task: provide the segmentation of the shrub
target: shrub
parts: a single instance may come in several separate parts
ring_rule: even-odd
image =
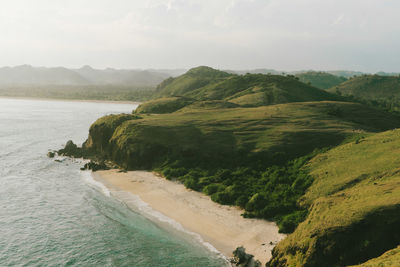
[[[213,183],[208,185],[203,188],[203,192],[208,195],[212,195],[218,192],[223,191],[225,190],[225,186],[221,184],[219,184]]]

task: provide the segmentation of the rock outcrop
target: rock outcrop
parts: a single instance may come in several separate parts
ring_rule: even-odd
[[[233,266],[242,267],[261,267],[261,262],[257,260],[254,259],[254,256],[245,252],[245,248],[242,246],[240,247],[238,247],[233,253],[234,256],[231,260],[231,262]]]

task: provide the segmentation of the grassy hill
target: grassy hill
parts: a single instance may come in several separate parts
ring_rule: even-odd
[[[338,85],[346,81],[347,79],[343,77],[334,75],[326,72],[316,72],[312,71],[312,72],[301,73],[296,75],[302,82],[311,84],[311,85],[316,87],[320,89],[328,89]]]
[[[334,71],[326,71],[326,72],[336,76],[342,77],[349,78],[357,76],[360,76],[365,74],[367,74],[362,72],[356,71],[340,70],[336,70]]]
[[[150,113],[156,114],[171,113],[176,111],[196,101],[190,98],[182,97],[162,97],[164,98],[159,98],[151,100],[148,101],[140,105],[135,111],[135,113]]]
[[[352,95],[355,97],[363,99],[379,99],[400,98],[400,77],[392,76],[365,75],[364,75],[350,79],[342,84],[330,89],[329,91],[338,91],[344,95]]]
[[[306,208],[297,206],[298,199],[302,196],[312,180],[301,168],[316,150],[336,145],[361,134],[391,129],[400,126],[400,118],[359,104],[327,101],[316,102],[292,103],[251,108],[236,108],[231,106],[215,107],[215,103],[203,103],[197,102],[177,112],[164,114],[154,114],[114,115],[102,118],[91,126],[88,140],[84,144],[85,150],[115,162],[124,169],[139,169],[156,170],[164,174],[167,178],[180,180],[188,187],[208,194],[215,202],[240,206],[246,210],[244,216],[275,219],[283,232],[293,231],[297,223],[303,219],[306,214]]]
[[[370,105],[378,106],[389,111],[400,111],[400,76],[390,76],[368,75],[364,75],[358,77],[352,78],[341,84],[328,90],[331,92],[335,92],[344,96],[350,96],[352,98]]]
[[[400,260],[400,246],[397,247],[397,248],[390,250],[379,257],[370,260],[362,264],[358,265],[357,266],[358,267],[371,267],[380,266],[385,267],[396,266],[399,264]],[[357,267],[355,266],[353,266],[353,267]]]
[[[238,75],[232,74],[206,67],[199,67],[189,70],[187,73],[176,78],[171,78],[166,80],[157,87],[157,92],[154,98],[177,96],[182,96],[201,101],[208,101],[213,100],[230,102],[245,107],[252,107],[275,104],[294,102],[298,102],[328,100],[338,100],[337,96],[328,93],[324,91],[300,82],[296,77],[292,76],[254,74]]]
[[[234,75],[226,72],[221,71],[205,66],[195,68],[191,69],[184,74],[175,78],[170,78],[162,82],[157,88],[157,92],[156,97],[184,96],[191,91],[202,87],[206,85],[216,83]]]
[[[310,213],[306,220],[298,226],[295,232],[279,243],[273,252],[273,258],[267,266],[344,266],[362,263],[398,246],[400,238],[400,170],[400,130],[393,130],[367,137],[335,148],[312,159],[308,166],[314,181],[300,202],[310,208]],[[394,266],[398,263],[399,256],[398,249],[370,262],[396,262]],[[362,266],[382,266],[366,264]]]

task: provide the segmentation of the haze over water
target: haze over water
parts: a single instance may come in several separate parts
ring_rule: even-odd
[[[59,149],[69,138],[81,144],[86,138],[90,124],[102,115],[125,112],[130,113],[134,106],[125,104],[115,104],[30,100],[0,99],[0,266],[222,266],[225,262],[194,240],[177,234],[173,231],[152,222],[128,208],[119,201],[104,194],[99,190],[90,185],[90,174],[78,170],[82,163],[66,159],[60,163],[46,157],[47,149]]]

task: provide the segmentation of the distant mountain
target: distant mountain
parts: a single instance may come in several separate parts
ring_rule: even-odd
[[[147,71],[161,73],[166,74],[172,77],[176,77],[181,75],[187,72],[189,70],[187,69],[147,69]]]
[[[302,82],[311,84],[311,85],[321,89],[328,89],[332,87],[336,86],[346,81],[348,79],[343,77],[334,75],[326,72],[319,72],[311,71],[313,72],[308,72],[295,75],[302,81]]]
[[[62,67],[48,68],[40,67],[33,67],[29,65],[21,65],[23,66],[11,67],[6,67],[0,68],[0,85],[16,86],[17,85],[84,85],[89,83],[88,80],[72,70],[67,69]]]
[[[34,86],[57,85],[66,85],[70,86],[85,85],[113,85],[136,86],[154,87],[171,75],[167,73],[147,70],[118,70],[109,68],[102,70],[92,68],[89,66],[85,66],[79,69],[69,69],[62,67],[54,67],[50,68],[42,67],[35,67],[28,65],[23,65],[21,66],[0,68],[0,86]]]
[[[243,75],[248,73],[251,74],[274,74],[279,75],[285,72],[281,71],[280,71],[272,69],[258,68],[260,69],[242,70],[223,70],[226,72],[233,74],[238,74]]]
[[[391,73],[384,72],[380,71],[382,72],[377,72],[376,75],[385,76],[399,76],[400,74],[400,73],[390,72]]]
[[[326,71],[326,72],[331,74],[337,76],[348,78],[356,76],[360,76],[366,74],[368,74],[367,73],[356,71],[339,70],[335,70],[337,71]]]
[[[244,74],[248,73],[253,74],[274,74],[278,75],[287,74],[297,75],[305,73],[314,72],[321,72],[317,70],[308,69],[310,70],[287,71],[263,68],[258,68],[260,69],[240,70],[225,70],[226,72],[234,74]],[[331,71],[323,71],[324,73],[328,73],[336,76],[348,78],[355,76],[359,76],[368,73],[356,71],[338,70],[333,70]]]
[[[88,81],[92,84],[100,85],[107,84],[139,85],[148,86],[156,86],[162,81],[170,76],[169,74],[144,70],[120,70],[109,68],[102,70],[92,68],[88,66],[81,67],[83,68],[72,70]]]

